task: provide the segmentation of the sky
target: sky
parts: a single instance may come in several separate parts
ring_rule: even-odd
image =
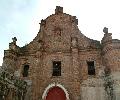
[[[81,32],[89,38],[101,41],[101,40],[103,36],[104,35],[103,30],[104,27],[108,27],[110,33],[112,33],[113,39],[119,39],[120,41],[120,0],[0,0],[0,65],[2,65],[4,53],[4,50],[7,50],[9,47],[9,43],[13,41],[12,40],[13,37],[17,37],[17,45],[21,47],[28,43],[34,39],[38,32],[40,27],[39,24],[41,20],[54,13],[56,6],[62,6],[64,10],[64,12],[77,17],[78,19],[78,26]]]

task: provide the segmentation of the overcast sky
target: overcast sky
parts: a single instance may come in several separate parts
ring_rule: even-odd
[[[12,40],[12,37],[17,37],[17,45],[22,46],[23,46],[33,40],[34,38],[37,34],[39,30],[39,24],[42,18],[43,19],[44,19],[51,14],[53,14],[56,6],[63,6],[64,8],[64,12],[72,15],[77,17],[79,21],[78,25],[81,32],[90,38],[101,41],[101,40],[103,36],[103,31],[102,31],[105,26],[109,28],[109,32],[113,34],[113,38],[120,39],[120,0],[0,0],[0,65],[1,65],[3,60],[4,50],[6,50],[9,48],[9,44]]]

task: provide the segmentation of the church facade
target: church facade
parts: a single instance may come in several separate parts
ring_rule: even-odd
[[[72,16],[63,12],[63,8],[58,6],[57,6],[55,10],[55,14],[48,16],[45,20],[41,20],[40,29],[36,37],[28,44],[22,47],[17,46],[16,41],[18,40],[14,37],[13,40],[9,45],[9,49],[4,51],[3,65],[2,66],[11,73],[13,73],[22,80],[26,81],[28,85],[27,91],[24,100],[120,100],[120,40],[112,39],[112,34],[108,32],[108,28],[103,28],[104,35],[101,41],[97,41],[89,38],[82,34],[78,27],[78,21],[75,16]],[[12,100],[14,99],[9,99]]]

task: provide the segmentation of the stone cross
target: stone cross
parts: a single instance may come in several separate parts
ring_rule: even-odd
[[[12,37],[13,43],[17,44],[16,43],[17,39],[15,36],[13,39]]]

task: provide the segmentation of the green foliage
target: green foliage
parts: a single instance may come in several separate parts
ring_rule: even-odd
[[[104,85],[106,93],[107,93],[108,97],[109,100],[115,100],[114,91],[113,84],[114,86],[114,81],[113,80],[110,72],[105,72],[103,76],[104,81]]]
[[[9,92],[12,92],[9,90],[14,90],[15,94],[15,96],[14,98],[13,96],[14,100],[24,100],[24,97],[22,97],[26,95],[25,94],[27,90],[26,91],[27,83],[25,81],[21,80],[18,78],[17,78],[13,75],[12,75],[5,71],[1,71],[0,74],[0,99],[5,100],[4,98],[8,96],[9,96]]]

